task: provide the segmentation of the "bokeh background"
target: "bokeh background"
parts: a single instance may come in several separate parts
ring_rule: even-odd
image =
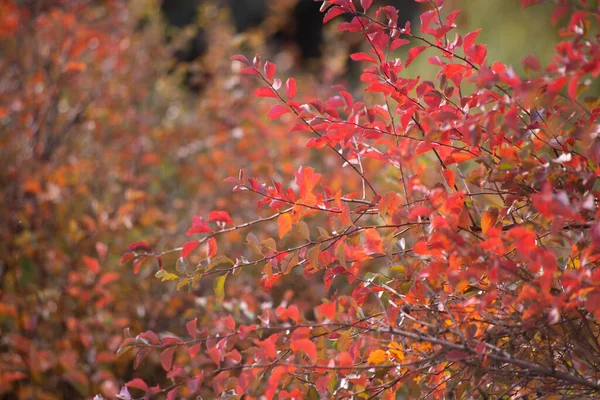
[[[143,241],[157,252],[181,246],[193,215],[206,215],[213,209],[227,210],[237,224],[265,215],[254,207],[258,199],[244,193],[231,194],[231,186],[222,181],[245,167],[247,176],[291,182],[299,165],[310,164],[323,172],[339,161],[305,149],[306,137],[288,131],[290,120],[273,125],[265,116],[272,104],[252,98],[253,82],[240,78],[229,57],[237,52],[252,56],[257,53],[277,64],[280,77],[296,76],[300,98],[324,98],[334,93],[330,86],[341,82],[358,96],[361,91],[358,69],[348,61],[348,53],[361,50],[360,37],[337,32],[335,22],[321,28],[319,5],[311,0],[0,0],[0,399],[65,399],[90,398],[97,394],[113,399],[124,383],[138,375],[151,384],[165,384],[157,354],[147,354],[142,362],[133,352],[115,355],[123,338],[150,329],[160,333],[184,334],[184,322],[197,317],[205,325],[208,313],[233,312],[238,320],[251,321],[257,310],[291,300],[308,307],[326,294],[319,284],[299,279],[275,287],[269,294],[258,286],[258,270],[228,285],[227,304],[214,303],[211,281],[204,280],[191,290],[180,290],[153,277],[159,266],[152,259],[140,266],[140,271],[118,261],[131,243]],[[547,62],[557,39],[549,21],[549,8],[543,5],[522,11],[517,0],[448,0],[444,10],[463,9],[457,23],[462,33],[482,28],[479,40],[488,45],[488,61],[503,61],[524,75],[520,61],[530,53]],[[428,6],[407,0],[379,1],[399,7],[402,17],[418,29],[418,14]],[[244,255],[245,233],[236,232],[219,239],[219,253]],[[405,73],[435,79],[425,57],[420,57]],[[164,256],[164,268],[175,268],[178,252]],[[188,368],[200,370],[210,362],[199,357]],[[275,228],[267,228],[263,236],[275,235]],[[210,381],[206,381],[206,398],[210,398]],[[345,176],[330,177],[342,185]],[[211,251],[204,247],[198,257]]]

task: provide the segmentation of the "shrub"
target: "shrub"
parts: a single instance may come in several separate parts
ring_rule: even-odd
[[[127,262],[178,254],[176,268],[167,263],[155,275],[184,289],[212,278],[215,294],[204,299],[201,314],[185,322],[185,335],[160,337],[150,331],[125,339],[120,350],[134,349],[143,356],[155,349],[171,382],[165,386],[152,386],[137,378],[122,388],[122,399],[130,396],[128,389],[179,396],[203,396],[287,398],[492,398],[534,396],[549,398],[596,397],[599,391],[600,225],[596,220],[600,153],[597,98],[583,96],[591,81],[600,74],[600,48],[595,33],[600,13],[585,1],[557,1],[551,17],[562,37],[551,63],[543,67],[533,55],[523,58],[524,76],[517,75],[512,67],[486,59],[486,46],[476,42],[479,30],[463,35],[453,33],[459,11],[442,12],[443,0],[419,1],[430,7],[420,16],[420,32],[397,24],[396,8],[369,9],[373,1],[325,0],[325,23],[342,14],[352,13],[352,20],[340,24],[338,29],[363,37],[367,49],[350,57],[364,66],[361,79],[367,87],[361,97],[336,85],[336,94],[324,100],[298,97],[294,78],[277,78],[276,65],[257,56],[251,61],[241,54],[231,58],[243,74],[258,83],[253,95],[270,104],[269,127],[290,126],[286,140],[304,137],[308,154],[323,154],[321,164],[301,165],[292,173],[251,175],[243,169],[228,180],[237,198],[256,197],[260,218],[238,223],[242,209],[218,210],[194,218],[187,234],[191,238],[180,247],[162,252],[136,246],[123,256]],[[438,70],[436,82],[408,75],[406,69],[417,57],[426,57]],[[245,229],[247,249],[225,255],[216,245]],[[272,308],[250,278],[259,268],[262,289],[281,292]],[[303,292],[285,290],[306,281]],[[397,58],[397,48],[408,49],[405,57]],[[542,2],[523,0],[523,7]]]

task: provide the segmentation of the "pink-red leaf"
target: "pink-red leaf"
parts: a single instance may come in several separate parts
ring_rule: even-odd
[[[196,318],[192,320],[191,320],[186,323],[186,329],[189,335],[194,339],[196,339],[197,335],[197,318]]]
[[[234,61],[238,61],[243,63],[247,65],[251,65],[251,64],[247,57],[243,55],[239,54],[235,55],[234,54],[231,58],[230,56],[230,60]]]
[[[323,19],[323,24],[325,24],[331,20],[332,19],[338,16],[347,12],[347,11],[339,7],[334,6],[329,9],[326,13]]]
[[[377,60],[371,56],[363,52],[357,52],[359,53],[354,53],[350,55],[350,58],[355,61],[364,61],[376,64],[378,64]]]
[[[159,358],[162,366],[165,371],[170,371],[172,367],[173,363],[173,358],[176,348],[177,347],[173,346],[162,351]]]
[[[274,64],[269,61],[267,61],[264,65],[264,72],[266,77],[268,81],[272,81],[275,74],[276,69],[276,65]]]
[[[365,12],[370,8],[373,2],[373,0],[360,0],[360,1],[361,6]]]
[[[296,96],[297,89],[296,88],[296,82],[295,78],[291,77],[286,82],[286,92],[289,98],[292,99]]]
[[[139,378],[134,378],[134,379],[126,383],[127,388],[132,388],[144,391],[145,393],[148,389],[148,386],[146,382]]]
[[[276,119],[283,115],[291,112],[289,108],[281,104],[276,104],[278,105],[273,106],[267,115],[271,120]]]
[[[277,94],[275,92],[272,88],[268,87],[263,87],[255,89],[254,94],[258,97],[265,97],[278,98]]]

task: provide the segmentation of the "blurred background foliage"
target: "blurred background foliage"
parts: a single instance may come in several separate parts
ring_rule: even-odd
[[[152,277],[159,265],[147,263],[136,277],[130,265],[120,265],[119,259],[130,243],[145,239],[157,252],[180,246],[193,215],[206,215],[213,209],[227,210],[237,224],[268,214],[255,212],[253,196],[234,193],[222,180],[245,167],[247,175],[291,183],[298,165],[309,164],[324,172],[340,160],[305,150],[306,136],[288,133],[286,126],[270,124],[264,116],[272,104],[251,98],[252,83],[238,77],[228,57],[235,53],[260,53],[276,62],[280,76],[296,75],[300,95],[323,99],[333,93],[330,85],[341,80],[358,92],[361,85],[348,69],[348,52],[358,51],[355,38],[336,32],[334,23],[324,28],[319,45],[320,18],[310,0],[265,0],[252,9],[252,0],[223,2],[171,2],[175,11],[184,9],[183,20],[177,21],[159,0],[0,0],[0,255],[0,399],[51,399],[92,397],[97,392],[111,399],[133,375],[135,357],[129,353],[116,357],[116,351],[125,334],[137,335],[147,329],[183,335],[185,321],[198,317],[201,326],[212,323],[206,318],[228,307],[240,321],[251,321],[256,310],[294,298],[309,307],[326,294],[321,286],[299,278],[266,294],[253,278],[234,279],[228,286],[228,305],[214,303],[209,280],[188,293]],[[452,0],[446,6],[464,9],[457,22],[462,33],[482,27],[481,41],[488,44],[488,59],[512,64],[521,73],[520,60],[530,53],[547,62],[554,42],[546,5],[523,11],[515,0]],[[236,232],[218,239],[219,253],[244,254],[242,233]],[[158,358],[151,353],[136,374],[152,384],[166,384],[157,380]],[[410,67],[410,72],[434,79],[424,57]],[[420,8],[406,0],[396,0],[408,19],[414,19]],[[210,361],[200,358],[186,364],[199,371]],[[163,258],[165,269],[174,268],[177,252]],[[342,175],[332,178],[334,189],[350,182]],[[211,250],[202,247],[198,259]],[[267,230],[262,238],[277,234]]]

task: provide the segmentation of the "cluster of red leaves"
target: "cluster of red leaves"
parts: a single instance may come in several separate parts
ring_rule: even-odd
[[[259,197],[257,208],[271,210],[268,216],[235,226],[229,215],[214,210],[207,220],[196,216],[188,233],[203,236],[179,249],[183,266],[199,244],[207,245],[195,270],[159,271],[162,277],[193,285],[212,274],[215,298],[232,309],[231,314],[201,326],[187,324],[189,339],[128,339],[121,347],[160,348],[162,365],[172,379],[170,398],[209,386],[215,395],[255,398],[394,398],[398,396],[448,398],[540,396],[546,398],[598,397],[600,373],[600,223],[598,217],[600,147],[597,99],[584,96],[590,81],[600,75],[600,45],[592,33],[600,21],[600,11],[584,1],[559,0],[552,15],[562,37],[552,62],[544,68],[532,55],[522,60],[529,76],[518,76],[512,67],[486,59],[486,46],[477,42],[478,31],[462,35],[455,32],[458,11],[442,13],[443,0],[416,0],[431,7],[421,15],[420,34],[407,25],[398,27],[398,11],[391,6],[370,10],[373,1],[325,0],[325,23],[342,14],[352,14],[338,29],[362,36],[368,49],[350,58],[365,65],[361,78],[372,101],[357,97],[339,85],[327,100],[298,100],[295,79],[278,79],[275,64],[238,55],[231,58],[242,65],[241,73],[259,82],[255,97],[277,100],[266,116],[291,123],[289,137],[304,136],[307,146],[334,156],[328,168],[299,167],[290,182],[274,179],[268,184],[245,173],[228,179],[236,192],[249,192]],[[228,278],[257,268],[262,267],[262,287],[268,291],[288,280],[320,281],[327,293],[325,302],[304,307],[286,297],[278,307],[247,314],[238,296],[225,296]],[[246,242],[250,252],[232,259],[216,254],[216,236],[250,227]],[[438,70],[437,83],[407,75],[410,62],[424,55]],[[201,374],[186,374],[185,363],[189,358],[203,361],[206,367]],[[278,238],[257,238],[256,234],[270,231],[257,226],[276,222]],[[398,48],[408,48],[405,58],[396,57]],[[137,380],[127,385],[140,389],[143,385]],[[526,7],[540,1],[522,1]]]
[[[240,95],[249,84],[232,75],[228,56],[233,50],[224,45],[211,47],[203,67],[213,70],[209,89],[200,99],[178,90],[165,45],[157,11],[142,17],[145,0],[42,1],[1,0],[0,5],[0,149],[0,373],[0,398],[44,399],[83,398],[98,394],[115,399],[123,383],[133,379],[133,373],[154,387],[167,384],[170,378],[159,374],[167,359],[142,352],[117,352],[125,329],[166,331],[174,325],[173,320],[196,318],[197,299],[213,291],[202,283],[191,292],[172,296],[176,289],[135,275],[133,269],[145,278],[158,265],[154,257],[144,255],[175,244],[174,239],[185,234],[187,227],[178,222],[206,212],[212,232],[232,225],[230,215],[222,210],[209,215],[210,209],[236,210],[235,219],[251,218],[251,200],[223,198],[231,188],[214,184],[245,166],[251,174],[292,174],[294,166],[291,162],[275,162],[277,158],[309,160],[297,150],[304,146],[300,137],[276,149],[263,146],[263,142],[283,142],[287,129],[268,127],[260,119],[269,106]],[[192,252],[216,255],[215,239],[202,246],[188,245],[182,255]],[[228,27],[213,26],[214,43],[228,43]],[[238,232],[232,232],[220,251],[237,251]],[[120,267],[119,258],[130,241],[135,240],[124,257],[135,265],[134,269]],[[163,256],[165,265],[175,264],[180,250]],[[216,317],[208,311],[197,323],[206,325]],[[253,313],[258,306],[247,296],[247,310]],[[248,283],[240,282],[237,290],[251,293]],[[209,310],[218,306],[212,297],[204,304]],[[155,343],[153,336],[141,336],[145,343]],[[146,17],[147,27],[140,29],[139,20]],[[161,240],[144,242],[139,239],[156,237]]]

